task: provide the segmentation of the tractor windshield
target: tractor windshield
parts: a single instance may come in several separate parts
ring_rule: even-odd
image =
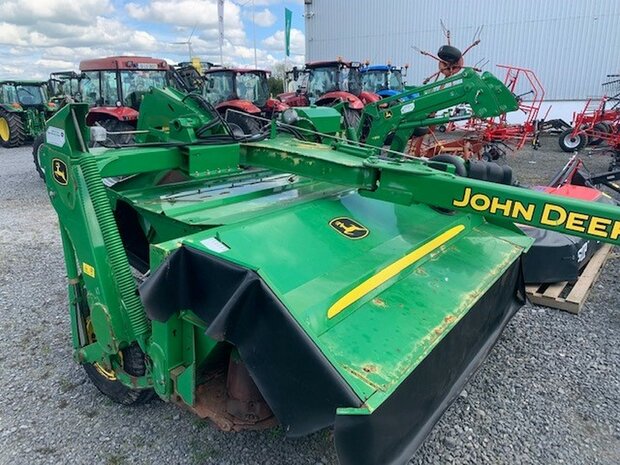
[[[360,73],[358,68],[350,68],[346,66],[337,67],[332,65],[331,67],[320,67],[311,69],[308,82],[308,95],[312,101],[324,94],[333,91],[342,91],[349,92],[358,96],[362,89]]]
[[[371,92],[376,92],[387,89],[387,72],[385,71],[375,70],[377,71],[368,71],[362,74],[362,80],[363,90]]]
[[[118,96],[117,75],[116,71],[88,71],[84,73],[85,77],[83,83],[84,101],[92,106],[115,106],[119,100]]]
[[[121,71],[111,70],[104,71],[88,71],[84,73],[84,79],[82,83],[84,101],[90,105],[101,106],[116,106],[118,101],[121,105],[138,110],[143,96],[151,87],[162,88],[167,85],[167,75],[165,70],[126,70]]]
[[[16,84],[12,85],[4,85],[2,99],[4,103],[18,103],[23,106],[32,106],[43,105],[46,101],[46,95],[42,86],[34,84]]]
[[[243,73],[237,73],[236,82],[237,95],[241,99],[250,101],[259,107],[264,107],[269,96],[269,91],[266,74],[262,72],[245,72]]]
[[[392,90],[401,91],[403,90],[402,75],[399,69],[390,71],[386,70],[372,70],[363,73],[362,78],[363,89],[370,92],[378,92],[384,90]]]
[[[52,75],[52,76],[49,82],[49,86],[51,97],[57,97],[70,96],[74,97],[79,94],[81,90],[80,81],[78,78]]]
[[[167,86],[167,78],[166,71],[162,70],[133,70],[129,71],[120,71],[122,94],[122,102],[123,106],[127,106],[138,110],[143,96],[151,88],[156,88],[160,89]]]
[[[339,90],[339,77],[340,73],[338,67],[319,67],[310,70],[309,74],[307,91],[311,101],[318,98],[328,92]]]
[[[213,105],[217,105],[225,101],[238,99],[235,86],[235,73],[231,71],[216,71],[218,72],[208,73],[206,77],[206,84],[203,88],[203,96]]]
[[[388,75],[388,81],[389,89],[399,91],[403,91],[404,87],[403,86],[402,74],[400,70],[392,70]]]

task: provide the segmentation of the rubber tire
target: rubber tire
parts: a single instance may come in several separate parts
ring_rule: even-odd
[[[9,129],[9,139],[6,141],[0,138],[0,145],[6,148],[13,148],[21,146],[25,143],[26,136],[22,120],[18,113],[13,113],[0,110],[0,118],[4,118],[7,122]]]
[[[444,45],[439,48],[437,55],[441,60],[449,64],[457,64],[462,57],[462,52],[457,48],[453,46],[449,45]]]
[[[348,127],[355,129],[358,127],[361,119],[361,111],[345,107],[343,110],[343,117]]]
[[[579,141],[576,146],[572,147],[566,145],[565,139],[569,137],[572,133],[574,129],[570,128],[562,132],[559,136],[558,142],[561,149],[565,152],[570,153],[581,150],[584,146],[585,147],[588,141],[586,136],[584,134],[580,133],[577,134]]]
[[[36,170],[39,175],[41,179],[45,180],[45,173],[40,163],[38,151],[42,146],[45,141],[45,133],[43,133],[37,136],[36,136],[33,142],[32,147],[33,160]]]
[[[230,125],[235,125],[242,130],[245,135],[253,135],[261,133],[261,125],[258,120],[240,113],[229,111],[227,114],[226,120]]]
[[[598,123],[593,126],[593,130],[596,132],[601,133],[609,133],[611,128],[606,124],[604,123]],[[590,138],[588,146],[589,145],[596,146],[601,144],[604,140],[602,137],[601,137],[594,139]]]
[[[115,119],[105,119],[97,122],[100,126],[104,127],[107,131],[111,132],[134,131],[135,129],[132,125]],[[105,145],[127,145],[135,142],[135,138],[133,134],[123,134],[119,135],[108,136]],[[97,143],[91,143],[95,147]]]
[[[432,162],[439,162],[453,165],[455,168],[455,175],[462,177],[467,177],[468,175],[467,169],[464,160],[460,157],[453,155],[441,154],[434,157],[430,158],[429,165],[432,166]]]
[[[132,389],[124,385],[119,380],[110,380],[101,374],[93,364],[83,364],[83,367],[88,377],[98,390],[115,402],[124,405],[143,404],[152,399],[156,395],[153,389]],[[123,368],[129,374],[135,376],[142,376],[146,372],[145,357],[143,352],[137,344],[133,343],[122,351],[123,359]]]

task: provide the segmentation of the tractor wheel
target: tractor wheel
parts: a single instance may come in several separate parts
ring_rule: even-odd
[[[0,110],[0,145],[6,148],[14,148],[23,145],[26,138],[23,122],[19,114],[7,112]]]
[[[236,137],[243,137],[248,135],[259,134],[261,131],[261,125],[259,121],[251,116],[242,114],[237,112],[229,111],[225,117],[228,124]]]
[[[115,119],[106,119],[96,122],[109,132],[114,132],[135,131],[135,128],[129,124]],[[133,134],[110,134],[106,140],[105,145],[126,145],[134,143],[135,139]]]
[[[35,138],[32,145],[32,149],[33,159],[36,170],[41,178],[45,181],[45,173],[41,163],[40,156],[40,151],[45,141],[45,135],[46,134],[42,133]]]
[[[355,129],[357,129],[361,119],[361,111],[357,110],[346,107],[343,113],[344,120],[348,127]]]
[[[573,130],[574,129],[570,128],[561,133],[558,140],[560,148],[564,151],[569,153],[573,152],[578,151],[584,147],[587,143],[587,136],[582,133],[578,133],[572,137]]]
[[[88,377],[98,390],[115,402],[124,405],[139,404],[146,403],[154,397],[154,391],[151,389],[131,389],[120,382],[116,377],[115,372],[107,369],[96,363],[94,364],[83,364],[83,367]],[[121,351],[120,356],[125,371],[129,374],[135,376],[143,376],[146,370],[145,357],[138,344],[134,343]]]
[[[606,134],[610,132],[610,128],[607,124],[603,123],[598,123],[593,126],[593,128],[594,132],[598,133],[602,133]],[[601,144],[602,143],[604,139],[602,137],[598,137],[594,139],[591,138],[588,145],[596,146]]]

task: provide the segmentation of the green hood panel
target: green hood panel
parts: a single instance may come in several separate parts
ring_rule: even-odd
[[[190,236],[181,243],[248,268],[256,270],[326,357],[371,411],[379,406],[522,253],[519,234],[484,222],[480,218],[464,214],[442,214],[424,205],[406,207],[361,197],[351,192],[303,203]],[[456,234],[446,242],[375,286],[366,286],[378,275],[384,275],[387,268],[446,232],[457,230]],[[345,217],[345,226],[353,224],[367,230],[366,237],[350,238],[329,223]],[[327,312],[338,300],[352,292],[360,296],[331,318]],[[361,285],[366,291],[354,290]]]

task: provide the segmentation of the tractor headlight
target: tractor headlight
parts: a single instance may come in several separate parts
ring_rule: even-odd
[[[292,108],[288,108],[283,112],[281,117],[282,121],[286,124],[291,125],[298,121],[299,120],[299,116],[297,112],[297,111]]]

